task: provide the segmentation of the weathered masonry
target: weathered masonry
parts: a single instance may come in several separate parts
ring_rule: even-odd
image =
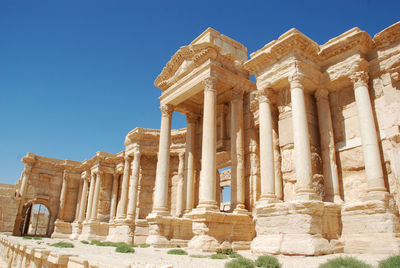
[[[45,205],[49,211],[47,234],[56,237],[85,240],[97,239],[133,243],[148,243],[156,247],[185,246],[209,251],[228,246],[238,249],[250,249],[255,253],[318,255],[338,252],[355,253],[398,253],[400,249],[400,224],[399,220],[400,192],[400,22],[371,37],[365,32],[355,27],[321,46],[294,28],[247,57],[247,50],[242,44],[209,28],[188,45],[179,48],[154,82],[162,92],[160,98],[161,130],[136,128],[126,135],[125,150],[117,154],[99,152],[92,159],[81,162],[48,158],[29,153],[23,159],[25,169],[16,187],[15,199],[18,203],[13,233],[21,236],[28,229],[27,212],[33,203]],[[171,130],[172,112],[184,113],[187,119],[187,129]],[[231,188],[230,205],[222,204],[222,187]],[[250,80],[250,75],[255,75],[256,83]]]

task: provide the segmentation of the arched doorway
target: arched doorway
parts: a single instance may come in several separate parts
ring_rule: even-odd
[[[24,208],[23,213],[24,211],[24,219],[22,231],[22,235],[35,236],[49,236],[50,212],[46,205],[39,203],[28,203]]]

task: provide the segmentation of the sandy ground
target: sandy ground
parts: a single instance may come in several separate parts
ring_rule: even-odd
[[[85,258],[92,264],[101,264],[106,267],[130,267],[150,268],[171,267],[178,268],[223,267],[230,259],[220,260],[215,260],[207,258],[195,258],[188,256],[173,255],[167,254],[168,249],[144,248],[135,248],[135,253],[116,253],[114,247],[102,247],[82,244],[80,241],[68,241],[75,245],[74,248],[60,248],[51,247],[50,244],[60,241],[67,241],[67,240],[44,238],[43,240],[27,240],[20,237],[9,236],[8,239],[14,240],[24,244],[30,245],[39,248],[44,248],[66,254],[70,254]],[[389,255],[375,254],[334,254],[314,257],[294,256],[286,256],[280,255],[276,256],[283,265],[282,268],[298,268],[303,267],[312,268],[317,267],[322,263],[329,259],[339,256],[351,256],[376,266],[380,260],[385,259]],[[252,255],[249,251],[239,251],[238,253],[250,259],[256,259],[256,256]],[[204,253],[197,251],[187,250],[189,254],[211,255],[211,253]],[[0,261],[0,268],[5,262]]]

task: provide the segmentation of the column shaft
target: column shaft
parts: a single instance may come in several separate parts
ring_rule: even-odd
[[[178,175],[179,180],[177,188],[176,207],[176,211],[175,213],[177,217],[180,217],[182,214],[184,206],[184,161],[184,153],[179,153]]]
[[[126,216],[127,199],[128,195],[128,194],[129,174],[130,170],[131,157],[127,156],[125,156],[125,160],[124,171],[122,180],[121,191],[121,196],[117,209],[117,218],[120,219],[125,218]]]
[[[185,213],[190,212],[194,207],[195,184],[195,180],[194,173],[195,175],[194,164],[195,143],[196,131],[196,123],[197,117],[189,114],[187,117],[187,131],[186,135],[185,154],[185,170],[186,192],[186,206]]]
[[[167,206],[168,194],[169,172],[170,145],[171,131],[171,120],[173,109],[172,105],[163,105],[161,108],[162,116],[161,120],[160,139],[156,174],[155,189],[154,193],[153,208],[153,212],[160,214],[168,215],[169,213]]]
[[[93,203],[91,215],[91,220],[97,220],[98,216],[99,195],[100,191],[101,182],[102,176],[102,172],[98,171],[96,176],[96,180],[94,193],[93,198]]]
[[[89,220],[91,218],[91,214],[93,202],[93,196],[95,184],[95,174],[93,173],[92,172],[91,177],[89,193],[88,201],[87,205],[86,216],[86,220]]]
[[[86,205],[88,186],[88,177],[87,179],[85,175],[85,177],[83,177],[83,186],[81,198],[80,203],[80,207],[78,219],[79,222],[82,222],[84,218],[84,216]]]
[[[334,134],[332,125],[332,121],[329,102],[329,92],[325,89],[318,89],[315,94],[317,106],[318,114],[318,120],[320,132],[321,154],[323,166],[323,170],[325,190],[326,195],[325,196],[327,201],[342,202],[340,195],[338,175],[336,161],[336,156],[334,140]]]
[[[79,182],[79,186],[78,193],[76,201],[76,206],[74,218],[74,221],[78,220],[79,216],[80,204],[81,202],[80,201],[82,197],[83,180],[80,180]]]
[[[380,198],[385,198],[387,193],[383,177],[382,163],[380,153],[374,118],[368,88],[368,72],[355,72],[350,78],[353,80],[354,86],[354,91],[358,114],[360,131],[365,165],[365,171],[367,182],[368,198],[374,197],[371,199]],[[379,197],[375,195],[381,195]]]
[[[243,91],[240,89],[233,89],[232,93],[231,108],[231,209],[234,209],[235,212],[241,212],[245,211],[245,197],[244,190],[245,186],[244,175],[244,150],[243,119]]]
[[[216,118],[217,92],[217,79],[209,78],[204,81],[204,103],[202,147],[201,172],[199,190],[199,203],[198,208],[203,208],[213,210],[218,210],[216,199],[216,129],[217,125]]]
[[[58,218],[59,220],[63,220],[64,215],[64,211],[66,200],[67,191],[68,185],[68,177],[67,172],[68,171],[64,170],[63,177],[62,186],[61,190],[59,207]]]
[[[275,176],[274,155],[273,132],[272,113],[271,115],[270,99],[268,95],[270,92],[270,90],[260,90],[258,95],[259,105],[259,128],[260,150],[260,169],[261,185],[260,202],[263,202],[271,200],[276,200],[275,189]]]
[[[20,191],[20,196],[24,196],[27,189],[28,181],[29,176],[31,172],[32,166],[30,163],[26,163],[23,174],[22,179]]]
[[[318,199],[312,187],[312,173],[311,156],[308,125],[305,101],[304,90],[301,81],[303,78],[298,74],[296,73],[289,78],[291,90],[292,119],[294,146],[295,156],[296,178],[296,198],[308,200],[311,199]]]
[[[134,159],[132,163],[132,170],[131,183],[129,189],[129,200],[127,216],[128,219],[133,220],[135,219],[135,214],[137,202],[137,193],[138,183],[140,172],[140,158],[141,156],[139,151],[137,150],[134,154]]]
[[[111,199],[110,212],[110,221],[111,221],[115,218],[116,214],[116,208],[118,195],[119,183],[119,175],[118,173],[114,173],[113,176],[112,195]]]

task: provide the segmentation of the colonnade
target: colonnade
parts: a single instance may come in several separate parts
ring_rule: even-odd
[[[219,211],[219,204],[217,203],[216,186],[217,179],[216,174],[217,116],[217,94],[218,80],[212,76],[203,80],[204,96],[202,135],[201,168],[199,186],[199,201],[196,209],[215,211]],[[244,91],[240,88],[234,88],[232,91],[231,106],[231,129],[232,189],[231,195],[233,212],[238,213],[247,212],[245,205],[244,158],[243,102],[243,97]],[[167,104],[161,106],[161,121],[160,138],[153,206],[152,213],[159,215],[169,215],[169,210],[167,206],[168,195],[169,169],[169,155],[171,131],[171,121],[173,109],[172,105]],[[196,142],[196,130],[199,121],[200,115],[190,113],[186,113],[187,127],[184,162],[183,187],[178,187],[177,208],[176,215],[181,215],[181,208],[184,208],[184,213],[188,213],[195,208],[195,170],[196,156],[195,152]],[[181,165],[179,165],[178,175],[180,173]]]

